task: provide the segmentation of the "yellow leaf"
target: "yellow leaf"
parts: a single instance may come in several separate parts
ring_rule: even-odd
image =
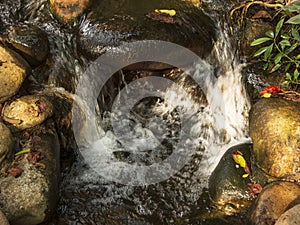
[[[242,155],[238,154],[233,154],[232,156],[235,162],[243,168],[245,168],[246,165],[246,161]]]
[[[265,93],[261,96],[265,98],[270,98],[271,97],[271,93]]]
[[[248,174],[243,174],[242,177],[244,178],[246,178],[250,175]]]
[[[161,9],[155,9],[155,12],[158,13],[165,13],[171,16],[175,16],[176,12],[176,11],[172,9],[173,10]]]

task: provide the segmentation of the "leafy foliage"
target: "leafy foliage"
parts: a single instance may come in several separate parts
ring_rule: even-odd
[[[286,75],[286,81],[282,84],[293,84],[297,85],[300,84],[299,69],[300,71],[300,55],[299,51],[300,41],[300,36],[299,32],[300,28],[300,2],[295,2],[295,3],[286,5],[277,11],[281,15],[281,19],[278,22],[274,30],[270,30],[265,33],[265,37],[258,38],[251,43],[251,46],[264,45],[254,53],[254,57],[261,56],[265,62],[264,69],[272,73],[280,69],[280,68],[284,68]]]

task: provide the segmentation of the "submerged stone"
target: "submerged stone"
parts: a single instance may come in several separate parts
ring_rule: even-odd
[[[270,99],[265,99],[261,100],[254,105],[250,117],[250,135],[253,141],[253,150],[254,158],[258,166],[267,174],[274,177],[300,181],[300,159],[299,155],[300,147],[300,104],[293,102],[277,98],[272,98]]]
[[[30,68],[28,64],[20,55],[13,51],[1,45],[0,46],[0,91],[1,89],[0,96],[0,103],[4,102],[5,101],[17,93],[27,75],[29,74]]]
[[[251,145],[249,144],[240,145],[234,146],[227,150],[225,154],[224,154],[216,168],[210,177],[209,182],[209,193],[211,198],[218,208],[224,212],[229,215],[236,213],[242,212],[252,203],[253,197],[248,189],[247,184],[250,182],[248,178],[244,178],[242,177],[245,172],[243,168],[237,168],[232,156],[235,150],[240,151],[247,162],[250,162],[250,157]]]

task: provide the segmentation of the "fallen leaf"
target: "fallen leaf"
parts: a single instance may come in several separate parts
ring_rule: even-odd
[[[245,165],[244,170],[247,174],[251,175],[251,167],[249,163],[246,163],[246,167]]]
[[[265,10],[261,10],[259,11],[251,18],[255,19],[266,18],[270,18],[271,19],[272,18],[270,14],[266,11]]]
[[[23,170],[19,169],[21,168],[15,167],[8,170],[9,175],[10,174],[16,178],[20,176],[22,174]]]
[[[163,9],[155,9],[154,11],[157,13],[164,13],[169,15],[173,17],[174,16],[176,15],[176,11],[172,9],[173,10]]]
[[[259,92],[259,94],[263,97],[268,98],[277,93],[282,92],[282,90],[276,86],[268,86],[266,87],[265,87],[263,91]]]
[[[262,189],[263,189],[261,185],[260,184],[256,184],[248,183],[247,186],[251,194],[256,195],[260,193],[261,193]]]
[[[30,163],[34,165],[39,161],[45,157],[39,152],[35,153],[31,153],[27,155],[27,159]]]
[[[233,159],[235,162],[236,163],[243,168],[245,168],[247,163],[246,164],[246,160],[244,158],[242,153],[238,150],[234,150],[232,155]]]
[[[244,178],[246,178],[250,175],[248,174],[243,174],[242,177]]]
[[[269,98],[273,95],[270,93],[265,93],[261,96],[264,98]]]

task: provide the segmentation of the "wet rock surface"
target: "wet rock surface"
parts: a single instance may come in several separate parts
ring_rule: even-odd
[[[253,106],[250,118],[250,135],[253,141],[253,148],[254,156],[258,166],[265,172],[270,175],[278,178],[282,177],[291,179],[291,180],[295,179],[299,181],[299,176],[300,160],[299,156],[300,146],[300,104],[277,98],[279,99],[272,98],[274,99],[265,99],[261,100]]]
[[[20,55],[13,51],[1,45],[0,46],[0,91],[1,89],[0,96],[0,103],[4,102],[5,101],[17,93],[24,80],[29,73],[30,69],[29,65],[28,64]]]
[[[13,140],[12,135],[9,129],[1,122],[0,123],[0,165],[5,158],[9,151],[11,151],[13,144]]]
[[[242,145],[238,145],[228,149],[221,159],[218,165],[210,177],[209,184],[209,193],[212,200],[217,204],[218,208],[224,212],[229,215],[240,212],[245,211],[250,204],[251,204],[254,197],[250,192],[247,187],[247,183],[250,183],[249,178],[244,178],[242,177],[245,172],[243,168],[237,168],[232,156],[234,154],[234,150],[239,150],[243,155],[246,161],[250,162],[250,153],[252,145],[250,144],[246,144]]]
[[[27,96],[23,96],[7,104],[3,109],[2,113],[3,119],[7,122],[11,124],[15,127],[22,130],[24,129],[33,127],[41,123],[51,116],[53,112],[53,108],[51,102],[46,99],[45,97],[37,95],[31,95]]]
[[[265,225],[274,224],[279,218],[287,209],[300,195],[300,186],[295,183],[285,182],[277,182],[269,184],[265,187],[263,191],[259,196],[252,211],[251,216],[251,222],[256,225]]]
[[[49,52],[49,45],[47,36],[45,32],[36,26],[28,24],[24,24],[18,25],[13,26],[9,29],[7,37],[2,40],[9,44],[19,52],[31,65],[36,66],[41,64],[46,58]]]
[[[275,225],[293,225],[300,224],[300,204],[297,205],[288,210],[280,216]]]
[[[30,142],[31,152],[16,157],[9,171],[17,168],[22,172],[15,178],[11,172],[5,177],[0,177],[0,207],[2,211],[6,216],[12,225],[34,225],[46,221],[54,213],[58,199],[59,163],[60,165],[59,154],[59,144],[57,135],[53,129],[53,123],[52,125],[48,123],[47,127],[41,127],[37,130],[33,132],[31,138],[26,142]]]
[[[140,40],[160,40],[172,42],[188,48],[201,57],[207,56],[212,48],[216,36],[215,29],[213,22],[208,16],[204,14],[202,10],[190,4],[180,1],[174,1],[166,3],[158,0],[150,2],[131,1],[127,0],[123,1],[106,1],[98,2],[91,7],[92,12],[89,18],[82,22],[80,29],[80,33],[78,37],[79,46],[90,56],[94,58],[104,53],[104,52],[125,42],[130,42]],[[167,8],[176,10],[176,15],[171,17],[174,23],[166,23],[146,17],[146,14],[161,8]]]

